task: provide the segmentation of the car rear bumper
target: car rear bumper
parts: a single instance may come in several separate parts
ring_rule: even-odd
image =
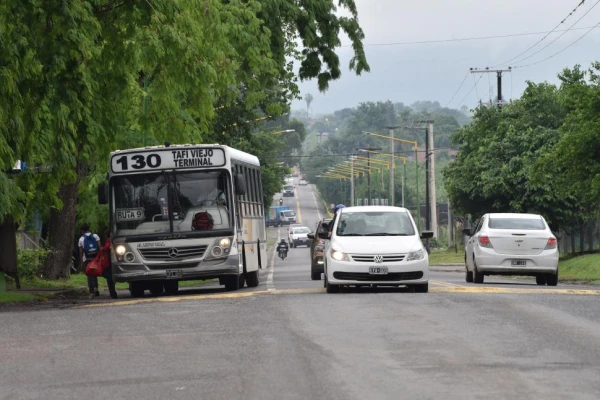
[[[373,275],[369,274],[369,267],[373,266],[366,263],[346,262],[339,262],[327,257],[327,278],[329,283],[340,285],[357,285],[366,284],[389,285],[402,285],[425,284],[429,282],[429,275],[428,262],[427,258],[422,260],[392,264],[393,263],[382,265],[388,267],[388,275]]]
[[[508,275],[536,275],[542,273],[548,273],[555,274],[558,269],[559,254],[557,250],[544,250],[540,255],[515,255],[499,254],[486,249],[475,256],[478,271],[485,273],[501,274]],[[514,261],[526,261],[526,266],[518,266],[512,265]]]

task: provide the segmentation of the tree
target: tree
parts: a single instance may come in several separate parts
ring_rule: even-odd
[[[304,98],[307,105],[307,119],[309,115],[309,112],[310,106],[313,100],[313,96],[309,93],[305,95]]]

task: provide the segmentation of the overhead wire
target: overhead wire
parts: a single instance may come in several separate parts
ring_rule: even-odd
[[[460,103],[462,104],[470,94],[475,88],[480,79],[484,76],[483,75],[482,73],[479,78],[471,88],[467,94],[465,96]],[[460,104],[459,105],[460,107]]]
[[[559,39],[567,32],[565,31],[560,35],[555,38],[549,43],[537,51],[531,54],[526,57],[515,62],[517,63],[521,63],[524,61],[529,59],[535,55],[539,54],[541,52],[557,41]],[[582,19],[593,9],[600,3],[600,0],[598,0],[585,12],[572,26],[572,27],[578,23]],[[598,26],[596,25],[590,28],[583,36],[587,35],[590,32]]]
[[[572,15],[576,12],[579,7],[585,3],[585,0],[582,0],[573,10],[550,31],[546,32],[546,35],[543,37],[533,45],[528,48],[522,52],[503,63],[499,63],[498,65],[505,65],[527,53],[529,51],[534,48],[551,34],[555,32],[562,32],[560,31],[566,32],[570,30],[579,29],[583,28],[576,28],[572,29],[572,27],[564,30],[556,30],[561,25]]]
[[[587,35],[593,30],[598,27],[600,27],[600,22],[591,28],[585,33],[573,42],[568,45],[559,51],[545,58],[535,62],[523,65],[519,65],[511,68],[514,69],[512,70],[519,68],[524,68],[536,65],[546,61],[560,54],[568,49],[574,45],[582,39]]]
[[[464,84],[470,74],[470,72],[467,72],[464,78],[451,98],[446,105],[446,108],[451,104],[455,97],[458,93]]]

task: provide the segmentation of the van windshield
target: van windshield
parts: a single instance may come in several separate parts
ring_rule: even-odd
[[[387,211],[381,212],[372,212],[346,212],[341,214],[336,232],[336,236],[410,236],[415,235],[415,231],[413,223],[408,212],[391,212]]]

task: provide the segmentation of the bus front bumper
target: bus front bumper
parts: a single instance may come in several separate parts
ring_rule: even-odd
[[[230,257],[225,259],[196,262],[186,262],[151,264],[117,263],[113,263],[112,271],[114,281],[119,282],[145,281],[154,280],[183,280],[212,279],[222,277],[228,275],[237,275],[241,273],[238,260],[234,257]]]

